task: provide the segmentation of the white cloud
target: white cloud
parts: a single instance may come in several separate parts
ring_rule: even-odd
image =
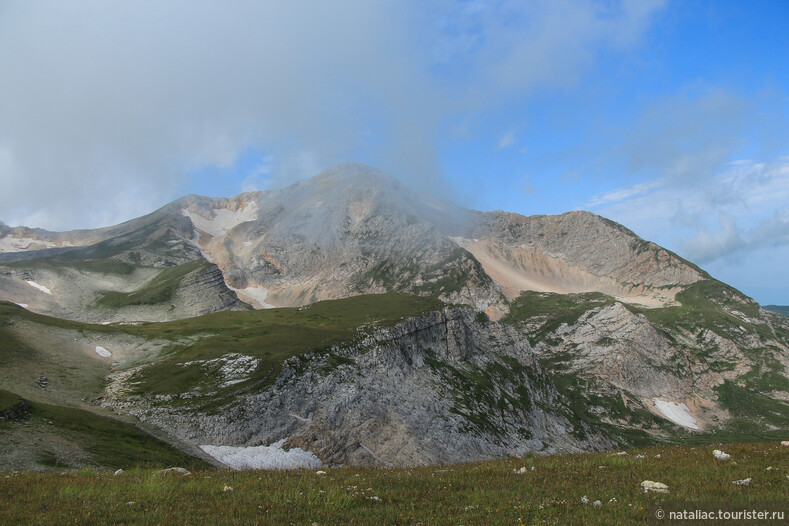
[[[724,258],[733,258],[768,247],[789,245],[789,182],[789,158],[780,158],[770,162],[737,161],[727,164],[724,170],[709,178],[696,180],[691,184],[679,179],[665,178],[650,183],[621,188],[595,198],[588,204],[595,211],[631,227],[643,236],[675,249],[692,261],[703,264]]]
[[[741,96],[721,89],[701,89],[671,97],[665,97],[654,102],[637,116],[622,133],[623,140],[611,153],[611,158],[624,163],[627,172],[674,178],[695,180],[710,176],[747,144],[744,137],[752,118],[750,102]]]
[[[363,158],[423,189],[441,184],[436,134],[448,120],[496,108],[510,96],[522,96],[535,89],[572,85],[591,68],[600,49],[627,47],[639,37],[663,2],[626,0],[601,3],[589,0],[461,2],[446,0],[427,5],[421,2],[339,0],[313,3],[240,1],[227,4],[196,0],[140,0],[133,2],[16,2],[3,4],[0,20],[0,169],[0,208],[4,221],[58,229],[97,226],[97,221],[115,222],[145,213],[173,198],[184,188],[184,175],[201,166],[229,167],[249,148],[273,154],[271,180],[276,184],[311,175],[335,162]]]
[[[593,197],[586,206],[593,207],[610,203],[614,203],[642,195],[664,184],[663,180],[656,180],[634,185],[630,187],[622,188],[611,191],[604,194]]]
[[[264,190],[268,189],[272,186],[271,173],[273,157],[271,156],[266,156],[246,177],[242,183],[242,192],[250,192]]]
[[[509,131],[502,135],[496,147],[500,150],[502,150],[514,145],[517,143],[517,137],[513,131]]]
[[[689,259],[703,264],[725,256],[732,256],[747,247],[747,243],[742,239],[742,233],[731,216],[720,214],[718,218],[720,229],[711,232],[704,226],[699,226],[700,232],[692,238],[684,240],[680,245],[680,249]]]

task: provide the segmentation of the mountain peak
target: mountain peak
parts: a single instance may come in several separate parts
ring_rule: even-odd
[[[335,185],[342,187],[350,185],[355,187],[388,186],[398,189],[404,185],[395,177],[385,172],[367,165],[351,162],[343,162],[326,169],[306,182],[313,181],[325,185]]]

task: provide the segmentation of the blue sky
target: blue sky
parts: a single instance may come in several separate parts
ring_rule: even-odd
[[[480,210],[501,209],[531,215],[587,209],[623,223],[641,236],[673,250],[764,303],[789,304],[789,101],[789,2],[781,0],[755,2],[675,0],[430,1],[242,2],[27,2],[10,0],[0,4],[0,72],[0,221],[57,230],[101,226],[136,217],[187,193],[221,196],[286,185],[342,161],[364,162],[392,173],[413,186]]]

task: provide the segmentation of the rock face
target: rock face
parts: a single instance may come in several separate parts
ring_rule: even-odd
[[[103,272],[79,265],[41,265],[28,269],[16,265],[0,269],[0,289],[6,298],[35,312],[66,319],[98,323],[145,321],[163,321],[186,318],[223,310],[247,310],[252,308],[239,300],[235,293],[226,286],[222,273],[217,266],[200,261],[180,266],[163,268],[125,265],[119,267],[124,272],[108,271]],[[47,293],[31,285],[31,282],[46,288]]]
[[[189,218],[194,229],[191,241],[202,250],[206,258],[219,264],[230,286],[253,296],[263,294],[269,306],[300,306],[318,301],[368,293],[396,292],[438,296],[450,302],[470,304],[482,309],[500,301],[496,287],[473,256],[448,238],[468,229],[474,219],[474,213],[442,200],[414,192],[386,174],[360,165],[342,164],[311,179],[280,190],[247,194],[229,199],[210,199],[191,196],[169,206]]]
[[[641,239],[622,226],[590,213],[574,212],[557,216],[526,217],[502,212],[479,213],[436,198],[414,192],[386,174],[364,166],[345,163],[283,190],[246,194],[230,199],[185,198],[169,206],[191,220],[193,227],[192,242],[221,267],[229,284],[236,289],[265,290],[268,305],[295,306],[356,294],[393,291],[436,296],[453,303],[470,304],[495,316],[507,305],[502,296],[512,299],[524,290],[563,292],[598,291],[649,305],[670,304],[681,287],[707,277],[703,271],[662,248]]]
[[[194,444],[266,446],[286,438],[284,448],[297,447],[311,452],[330,465],[414,465],[472,461],[530,452],[548,453],[603,449],[614,443],[574,418],[526,343],[510,328],[485,319],[469,309],[445,309],[364,334],[352,343],[332,348],[330,352],[290,358],[273,386],[263,393],[239,394],[233,406],[211,414],[194,409],[205,402],[194,397],[194,405],[184,406],[184,399],[156,400],[141,398],[132,401],[126,396],[109,397],[105,403],[122,409],[165,429]],[[123,392],[123,374],[112,391]]]
[[[473,254],[511,300],[524,290],[565,293],[591,292],[595,291],[622,298],[626,301],[654,306],[672,302],[675,295],[682,287],[708,277],[705,273],[693,265],[653,243],[646,242],[621,225],[587,212],[571,212],[556,216],[535,216],[527,217],[505,212],[480,214],[471,239],[461,238],[455,241]]]
[[[696,266],[607,219],[585,212],[529,217],[503,212],[480,213],[411,190],[382,172],[360,165],[342,164],[286,188],[221,199],[187,196],[143,217],[105,229],[58,234],[0,225],[0,298],[34,312],[89,322],[172,320],[223,310],[306,306],[317,301],[388,292],[430,297],[469,308],[447,308],[386,328],[371,323],[345,344],[311,354],[285,345],[262,351],[244,334],[206,344],[191,366],[211,373],[191,376],[206,384],[177,390],[168,368],[209,337],[191,332],[187,343],[174,343],[167,328],[157,350],[132,349],[116,365],[106,404],[121,412],[129,412],[193,445],[282,445],[311,451],[330,464],[425,464],[493,458],[508,453],[572,451],[645,443],[722,430],[734,437],[768,438],[789,428],[789,317],[763,310],[752,300],[712,278]],[[141,363],[158,360],[166,374],[153,375],[168,387],[157,395],[132,396],[125,390]],[[252,370],[261,373],[237,387],[238,377]],[[257,369],[268,357],[278,360],[272,370]]]
[[[218,199],[195,196],[184,197],[148,215],[114,227],[57,234],[3,226],[2,233],[11,252],[0,255],[0,261],[28,271],[39,267],[37,261],[51,261],[58,268],[78,267],[101,260],[141,270],[181,265],[204,258],[220,267],[226,284],[244,301],[257,308],[307,305],[313,302],[372,293],[395,292],[437,297],[449,303],[471,305],[497,319],[508,311],[508,302],[527,290],[565,293],[599,291],[628,302],[655,307],[673,304],[675,295],[684,287],[708,277],[702,270],[613,222],[586,212],[527,217],[503,212],[481,213],[411,190],[383,172],[361,165],[345,163],[326,170],[317,176],[282,189]],[[23,303],[38,311],[37,305],[0,290],[0,299]],[[72,310],[89,306],[84,302],[68,306]],[[38,242],[25,245],[27,237]]]
[[[647,431],[652,434],[670,435],[671,422],[687,429],[707,431],[722,427],[767,431],[781,429],[789,423],[789,334],[786,330],[786,317],[765,312],[755,302],[718,282],[703,279],[677,295],[678,306],[651,309],[625,304],[608,297],[563,296],[564,307],[548,306],[557,296],[531,294],[518,300],[532,308],[527,320],[513,321],[533,342],[535,352],[568,397],[581,400],[590,423],[598,422]],[[772,408],[765,412],[754,408]]]

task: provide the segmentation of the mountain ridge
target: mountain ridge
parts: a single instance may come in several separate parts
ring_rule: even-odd
[[[253,446],[275,444],[305,448],[333,463],[431,463],[491,458],[515,450],[517,454],[686,441],[774,438],[789,427],[789,322],[691,263],[610,220],[583,210],[553,216],[473,211],[412,190],[390,176],[362,165],[343,164],[285,188],[221,198],[188,195],[140,218],[107,228],[61,235],[0,226],[4,245],[18,251],[0,254],[0,299],[17,304],[2,309],[0,361],[26,360],[14,344],[45,358],[56,348],[71,349],[66,356],[46,358],[46,372],[34,362],[18,365],[20,382],[6,377],[0,388],[46,404],[53,401],[35,386],[38,376],[61,377],[70,383],[72,403],[80,385],[65,364],[74,359],[90,373],[91,390],[78,405],[106,416],[107,411],[145,422],[193,453],[199,445]],[[85,246],[54,246],[36,251],[34,235]],[[456,356],[445,353],[449,325],[457,326]],[[457,456],[444,454],[442,448],[456,448]]]

